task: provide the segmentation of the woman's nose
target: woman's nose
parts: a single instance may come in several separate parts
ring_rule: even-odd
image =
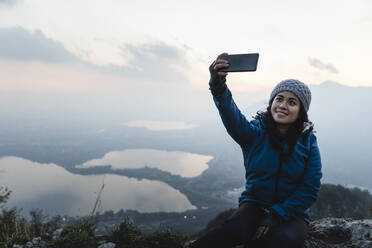
[[[279,106],[281,108],[286,108],[286,103],[284,101],[280,103]]]

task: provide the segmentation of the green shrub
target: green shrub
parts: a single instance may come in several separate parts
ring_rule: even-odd
[[[8,190],[8,188],[1,186],[0,189],[0,208],[3,207],[3,206],[7,201],[9,198],[11,192],[12,191]]]
[[[40,237],[45,241],[52,241],[53,232],[62,226],[63,220],[60,216],[57,216],[48,221],[48,217],[42,210],[38,209],[30,211],[31,220],[28,222],[25,218],[21,216],[19,211],[15,208],[8,210],[2,207],[9,198],[11,192],[6,187],[0,187],[0,207],[2,212],[0,212],[0,248],[6,248],[11,247],[15,244],[23,245],[35,237]],[[70,225],[66,226],[57,239],[53,243],[58,247],[91,247],[91,243],[94,242],[96,224],[94,222],[94,217],[90,216],[89,219],[82,219]],[[85,244],[82,246],[79,244]]]
[[[19,215],[18,211],[14,208],[15,209],[7,210],[3,209],[0,215],[0,247],[11,247],[15,244],[23,244],[30,240],[32,235],[30,231],[26,220]]]
[[[109,240],[115,243],[120,244],[124,244],[133,243],[142,239],[142,234],[141,232],[133,223],[127,216],[122,223],[115,229],[112,232],[109,238]]]
[[[95,231],[96,224],[94,223],[93,222],[91,218],[90,219],[86,219],[80,220],[70,225],[66,226],[57,239],[55,243],[57,244],[68,243],[75,243],[84,242],[95,236],[94,229]]]
[[[166,231],[157,231],[153,234],[151,239],[156,247],[173,247],[171,248],[183,247],[183,245],[186,241],[188,238],[185,236],[178,233],[174,232],[169,229],[164,230]]]

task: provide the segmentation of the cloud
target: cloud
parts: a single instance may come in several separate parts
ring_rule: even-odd
[[[21,2],[21,0],[0,0],[0,6],[3,5],[7,5],[12,6],[18,3],[19,2]]]
[[[125,44],[120,47],[123,57],[128,61],[127,65],[123,66],[109,65],[111,66],[96,66],[96,69],[106,72],[122,75],[126,77],[149,80],[166,81],[176,83],[188,81],[187,80],[183,72],[188,65],[186,58],[186,50],[158,41],[157,42],[142,44]]]
[[[44,36],[44,34],[39,30],[32,32],[26,30],[20,27],[13,27],[11,28],[0,28],[0,58],[12,60],[29,61],[43,61],[55,63],[69,63],[79,60],[76,56],[66,50],[60,42],[52,40]]]
[[[134,46],[136,45],[127,44],[123,45],[122,49],[124,53],[129,52],[134,55],[135,55],[134,60],[141,59],[141,61],[153,61],[154,58],[161,61],[165,61],[182,62],[182,51],[175,47],[167,44],[163,42],[154,42],[156,43],[145,44]]]
[[[309,63],[311,66],[316,68],[320,70],[325,70],[336,74],[340,72],[338,70],[333,64],[329,63],[327,64],[323,62],[316,58],[309,58]]]
[[[0,28],[0,59],[25,62],[30,61],[38,61],[50,63],[57,63],[70,64],[73,62],[78,62],[95,71],[111,75],[115,75],[126,78],[133,79],[138,79],[144,81],[156,81],[178,83],[188,81],[184,72],[188,65],[186,57],[186,49],[170,45],[164,42],[159,41],[140,44],[124,44],[120,47],[121,55],[127,61],[127,65],[115,65],[113,64],[104,66],[85,61],[66,50],[62,43],[48,38],[39,30],[32,32],[20,27],[14,27],[10,28]]]

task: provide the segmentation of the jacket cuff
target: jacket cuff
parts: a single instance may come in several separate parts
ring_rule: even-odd
[[[227,93],[227,88],[228,88],[226,84],[225,84],[222,86],[217,88],[211,87],[209,88],[214,98],[218,99],[219,100],[225,97]]]
[[[227,86],[226,83],[225,83],[218,85],[214,86],[210,86],[209,90],[210,89],[213,96],[220,96],[225,90]]]
[[[287,217],[286,211],[279,205],[273,205],[270,209],[272,214],[276,215],[284,220],[288,221],[290,219],[288,215]]]

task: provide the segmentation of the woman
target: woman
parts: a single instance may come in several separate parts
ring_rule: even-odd
[[[246,173],[246,182],[245,189],[239,199],[239,207],[229,219],[194,242],[190,246],[200,248],[216,247],[227,248],[244,243],[248,247],[275,247],[296,248],[304,246],[309,220],[309,208],[315,201],[320,188],[320,180],[322,176],[320,155],[315,135],[312,131],[313,125],[309,122],[307,114],[311,100],[311,93],[308,87],[300,81],[291,79],[280,82],[271,93],[268,107],[266,112],[258,112],[255,118],[251,121],[247,121],[234,102],[230,91],[226,85],[226,79],[227,73],[218,71],[229,66],[228,61],[218,58],[210,67],[211,78],[209,83],[213,98],[225,127],[230,135],[241,147],[243,154]]]

